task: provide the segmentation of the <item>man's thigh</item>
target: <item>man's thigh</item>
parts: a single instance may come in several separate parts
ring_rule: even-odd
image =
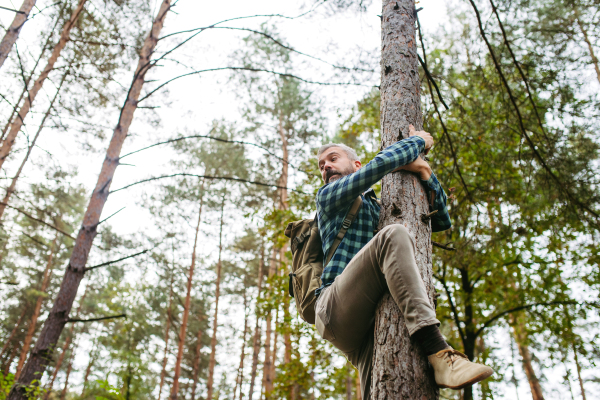
[[[387,289],[385,278],[375,258],[376,241],[372,240],[356,255],[346,267],[341,275],[337,277],[333,284],[322,293],[323,299],[319,299],[317,306],[318,317],[329,331],[327,339],[336,347],[346,353],[351,353],[358,349],[372,332],[377,304]]]

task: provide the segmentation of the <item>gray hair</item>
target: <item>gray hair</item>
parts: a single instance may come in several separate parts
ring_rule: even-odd
[[[317,153],[317,160],[319,160],[320,156],[327,150],[333,147],[337,147],[343,150],[351,161],[360,161],[360,160],[355,150],[344,144],[333,143],[329,143],[324,145],[320,147]]]

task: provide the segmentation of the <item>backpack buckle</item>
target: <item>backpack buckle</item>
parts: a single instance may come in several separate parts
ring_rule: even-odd
[[[347,230],[350,226],[352,222],[352,221],[345,218],[342,224],[342,227]]]

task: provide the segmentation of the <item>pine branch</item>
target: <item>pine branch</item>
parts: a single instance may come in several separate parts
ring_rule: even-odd
[[[119,259],[106,262],[100,264],[85,268],[85,272],[98,268],[113,264],[131,258],[144,254],[156,248],[156,245],[155,247],[148,249],[142,251],[134,254],[123,257]]]
[[[124,313],[122,314],[117,315],[102,317],[98,318],[86,319],[70,318],[66,321],[67,323],[72,322],[85,322],[83,323],[101,321],[103,320],[119,318],[125,318],[128,316]]]

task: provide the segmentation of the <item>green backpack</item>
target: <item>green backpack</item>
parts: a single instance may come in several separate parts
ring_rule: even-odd
[[[315,324],[315,292],[322,284],[321,277],[324,266],[328,264],[348,229],[354,220],[362,203],[360,195],[354,202],[343,221],[342,226],[331,247],[325,263],[323,263],[324,256],[322,248],[322,243],[318,227],[317,218],[291,222],[285,230],[285,235],[291,239],[292,265],[292,271],[289,275],[289,295],[295,298],[296,307],[301,317],[310,324]]]

